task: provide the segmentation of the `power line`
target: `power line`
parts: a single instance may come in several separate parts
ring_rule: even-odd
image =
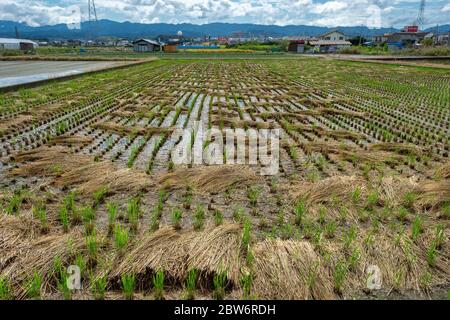
[[[417,17],[414,23],[415,26],[422,27],[425,23],[425,10],[426,2],[425,0],[421,0],[419,12]]]
[[[96,30],[98,22],[96,9],[95,2],[94,0],[88,0],[88,38],[93,37],[94,37]]]

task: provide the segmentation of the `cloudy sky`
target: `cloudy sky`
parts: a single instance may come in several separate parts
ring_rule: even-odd
[[[299,24],[323,26],[348,26],[365,25],[371,27],[381,26],[386,27],[401,27],[412,22],[417,15],[420,1],[414,0],[95,0],[98,18],[120,21],[128,21],[146,23],[164,22],[169,23],[190,23],[201,24],[213,22],[229,22],[286,25]],[[0,20],[9,20],[25,22],[33,26],[72,22],[81,16],[82,21],[87,19],[87,0],[0,0]],[[426,15],[426,26],[433,26],[437,24],[450,24],[450,0],[427,0]]]

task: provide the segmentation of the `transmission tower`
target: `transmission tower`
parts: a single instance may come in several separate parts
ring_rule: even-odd
[[[94,37],[96,31],[97,25],[98,20],[97,17],[95,2],[94,0],[88,0],[88,38],[93,37]]]
[[[425,0],[421,0],[420,6],[419,13],[414,23],[415,26],[422,27],[425,23],[425,15],[424,17],[426,2]]]

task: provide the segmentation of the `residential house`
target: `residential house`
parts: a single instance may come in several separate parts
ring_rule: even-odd
[[[340,32],[336,30],[332,30],[334,31],[330,31],[319,36],[319,40],[328,41],[343,41],[347,40],[347,38],[344,33]]]

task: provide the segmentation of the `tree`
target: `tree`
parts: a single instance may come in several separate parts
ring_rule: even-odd
[[[433,39],[431,38],[427,38],[425,39],[421,42],[423,46],[428,47],[433,45]]]
[[[367,39],[363,37],[359,36],[358,36],[356,37],[355,37],[349,40],[352,44],[353,45],[359,45],[364,43],[367,42]]]

